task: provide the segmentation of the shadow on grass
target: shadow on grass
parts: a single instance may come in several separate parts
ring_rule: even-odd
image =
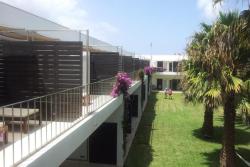
[[[247,126],[244,124],[239,116],[237,116],[235,120],[235,137],[236,141],[235,144],[246,144],[250,142],[250,137],[249,126]],[[223,127],[216,126],[215,128],[214,126],[214,134],[213,138],[209,139],[205,139],[202,135],[201,130],[201,128],[193,130],[193,135],[198,138],[202,140],[204,140],[208,142],[220,143],[222,142],[223,132]],[[224,121],[223,117],[221,116],[214,118],[221,121]]]
[[[208,153],[208,152],[201,153],[206,159],[205,165],[211,167],[219,167],[220,165],[219,166],[219,161],[220,149],[216,149],[213,151]],[[238,148],[237,151],[243,158],[244,156],[244,159],[249,160],[250,152],[250,150],[241,148]],[[236,156],[236,166],[239,167],[248,167],[240,158]]]
[[[222,135],[223,129],[222,127],[214,127],[214,134],[213,138],[209,139],[204,137],[202,133],[202,128],[194,129],[193,132],[193,136],[194,136],[199,139],[202,140],[209,142],[217,143],[221,143],[222,139]]]
[[[244,125],[239,117],[237,117],[235,123],[236,130],[235,133],[235,144],[237,145],[241,145],[248,144],[250,141],[250,132],[246,130],[250,127],[247,127]],[[199,139],[205,141],[213,143],[221,144],[222,143],[223,131],[223,127],[217,127],[214,127],[214,134],[213,138],[209,139],[204,138],[201,132],[201,128],[193,130],[193,135]],[[206,156],[206,162],[205,164],[212,167],[216,167],[219,166],[219,157],[220,151],[221,150],[217,149],[212,152],[201,153],[205,158]],[[241,147],[237,147],[236,145],[236,149],[239,154],[245,159],[248,161],[250,161],[250,149],[248,149]],[[237,156],[236,161],[237,167],[246,167],[247,165],[241,160]],[[220,118],[215,118],[223,121],[223,117],[218,117]]]
[[[219,158],[220,150],[218,149],[216,149],[212,152],[207,153],[209,152],[200,153],[206,158],[206,162],[204,163],[206,166],[213,167],[219,167]]]
[[[154,150],[152,149],[151,142],[151,136],[154,130],[154,124],[153,124],[155,117],[155,107],[154,107],[157,101],[157,96],[156,98],[157,93],[151,93],[150,97],[149,95],[148,103],[145,110],[142,115],[141,121],[139,125],[138,129],[131,148],[130,150],[126,161],[124,167],[148,167],[153,159],[153,154]]]
[[[235,123],[236,127],[242,127],[246,129],[246,130],[250,129],[250,126],[249,126],[244,123],[243,122],[243,121],[240,115],[238,114],[237,114],[235,119]],[[222,116],[218,116],[214,119],[222,122],[224,121],[224,117]]]
[[[240,157],[241,156],[246,160],[249,162],[250,162],[250,149],[248,149],[241,147],[237,147],[236,150],[239,155],[240,153]],[[239,162],[241,162],[242,167],[243,165],[246,166],[240,159]]]

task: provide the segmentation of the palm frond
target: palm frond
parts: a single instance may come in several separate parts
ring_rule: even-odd
[[[205,93],[205,96],[208,96],[214,99],[218,99],[219,98],[221,94],[221,90],[216,88],[213,88],[209,90]]]
[[[231,77],[228,81],[230,82],[227,83],[226,90],[227,92],[231,92],[240,93],[241,91],[242,86],[243,88],[243,81],[239,78],[235,77],[231,75]]]

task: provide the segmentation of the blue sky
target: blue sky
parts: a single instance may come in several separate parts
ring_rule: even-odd
[[[126,50],[134,52],[138,54],[150,54],[150,44],[152,41],[152,54],[162,54],[183,53],[187,42],[195,31],[199,29],[200,22],[212,22],[216,17],[219,10],[226,10],[234,8],[242,8],[242,3],[233,3],[228,0],[227,5],[218,6],[214,10],[211,0],[176,0],[172,1],[168,0],[52,0],[0,0],[38,15],[62,24],[73,29],[89,29],[91,35],[115,45],[123,46]]]
[[[150,53],[150,44],[152,41],[152,52],[157,53],[167,53],[182,52],[188,37],[198,28],[200,22],[202,21],[203,17],[196,4],[196,0],[189,0],[189,3],[182,0],[177,1],[143,0],[131,0],[117,1],[113,0],[108,3],[104,1],[93,0],[92,2],[86,3],[87,7],[95,10],[89,11],[94,17],[101,20],[105,20],[116,27],[118,32],[110,36],[110,41],[119,44],[123,44],[125,48],[141,53]]]

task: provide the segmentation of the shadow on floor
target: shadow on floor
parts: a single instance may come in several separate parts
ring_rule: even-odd
[[[152,148],[151,143],[151,136],[154,130],[154,122],[153,124],[155,117],[155,104],[157,101],[157,93],[152,92],[150,96],[149,95],[148,103],[145,110],[142,115],[141,121],[137,130],[136,135],[126,161],[124,167],[148,167],[150,163],[153,159],[153,155],[152,155],[154,151]]]

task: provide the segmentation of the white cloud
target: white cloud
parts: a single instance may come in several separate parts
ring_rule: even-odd
[[[197,0],[197,5],[199,9],[203,12],[203,16],[204,15],[206,19],[213,20],[218,16],[220,10],[222,10],[222,8],[220,4],[215,5],[214,7],[213,2],[212,0]]]
[[[89,29],[91,34],[92,35],[96,37],[104,40],[108,40],[108,37],[114,35],[119,32],[118,28],[105,21],[100,21],[95,22],[91,20],[91,16],[88,15],[87,11],[83,9],[79,2],[81,0],[0,0],[1,1],[16,7],[27,11],[37,15],[48,19],[63,25],[72,29],[83,30]]]

